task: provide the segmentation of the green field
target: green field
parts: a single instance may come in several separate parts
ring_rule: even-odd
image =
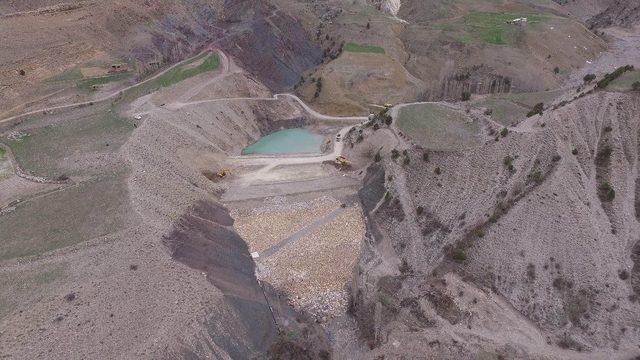
[[[458,150],[475,146],[480,145],[479,130],[479,125],[475,122],[470,122],[468,118],[461,113],[436,104],[419,104],[405,107],[400,110],[397,126],[404,133],[412,138],[419,144],[425,148],[439,150]]]
[[[18,140],[0,139],[3,142],[11,148],[18,163],[26,170],[36,175],[55,177],[65,174],[69,176],[75,174],[62,165],[64,159],[75,154],[92,153],[114,153],[125,142],[133,128],[132,123],[120,117],[113,111],[105,111],[70,119],[63,123],[37,128],[27,131],[28,136]]]
[[[42,253],[76,244],[100,236],[112,233],[124,227],[131,212],[128,205],[126,180],[123,174],[111,175],[104,178],[91,180],[72,187],[24,202],[13,211],[0,217],[0,228],[2,232],[0,243],[0,261],[22,257],[38,255]]]
[[[631,90],[633,82],[640,82],[640,70],[635,70],[633,71],[626,72],[616,79],[609,84],[606,89],[610,91],[618,91],[622,92]]]
[[[514,44],[519,33],[546,20],[546,16],[537,14],[494,12],[471,11],[462,18],[451,19],[436,23],[432,25],[433,29],[442,31],[462,43],[482,42],[497,45],[510,45]],[[522,26],[513,24],[509,24],[506,22],[523,17],[527,18],[527,24]]]
[[[384,54],[385,50],[381,47],[373,45],[364,44],[360,44],[352,42],[349,42],[344,45],[344,51],[352,52],[365,53],[373,53]]]

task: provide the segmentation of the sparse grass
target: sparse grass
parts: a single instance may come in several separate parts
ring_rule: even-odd
[[[0,275],[0,321],[5,316],[12,312],[18,306],[27,306],[29,299],[39,299],[47,289],[51,287],[59,280],[64,277],[66,264],[57,264],[55,265],[47,264],[37,267],[32,270],[19,270],[3,271]]]
[[[125,142],[129,134],[133,129],[133,125],[128,121],[118,116],[114,111],[100,110],[95,113],[69,120],[65,122],[34,129],[28,131],[29,136],[16,140],[1,139],[12,149],[16,159],[24,169],[36,175],[55,177],[65,174],[70,175],[75,173],[63,165],[64,159],[77,154],[98,152],[107,153],[114,153]]]
[[[46,82],[58,82],[71,81],[75,81],[83,79],[83,75],[79,67],[75,67],[65,71],[46,80]]]
[[[360,44],[352,42],[347,42],[344,47],[344,51],[352,52],[365,53],[373,53],[384,54],[385,52],[384,48],[378,46],[365,44]]]
[[[2,241],[0,245],[0,260],[4,260],[37,255],[111,233],[120,229],[128,222],[130,213],[127,198],[127,187],[123,174],[94,180],[23,203],[12,212],[0,217],[0,227],[2,231]]]
[[[419,144],[426,148],[442,150],[457,150],[475,146],[480,143],[479,135],[479,125],[475,122],[470,122],[468,118],[459,112],[434,104],[422,104],[418,105],[413,105],[402,108],[399,114],[398,127],[406,134],[410,136]]]

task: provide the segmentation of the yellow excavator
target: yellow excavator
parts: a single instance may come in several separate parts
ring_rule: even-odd
[[[337,157],[336,158],[336,164],[340,165],[338,166],[343,166],[343,167],[351,165],[350,164],[350,163],[347,159],[347,158],[341,155]]]
[[[217,172],[217,176],[220,178],[223,178],[231,174],[231,170],[227,168],[224,168]]]

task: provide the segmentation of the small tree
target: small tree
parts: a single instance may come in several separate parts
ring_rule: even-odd
[[[559,74],[560,70],[560,68],[556,66],[554,69],[554,73],[557,74]]]
[[[370,22],[367,22],[366,27],[367,30],[370,29],[371,25],[370,27]]]
[[[589,83],[596,79],[596,75],[594,74],[586,74],[583,79],[584,83]]]
[[[502,137],[506,137],[508,135],[509,131],[506,127],[504,128],[502,128],[501,132],[500,130],[500,134]]]
[[[542,115],[543,113],[544,107],[544,103],[537,103],[532,109],[532,110],[528,112],[527,117],[531,117],[537,114]]]
[[[633,83],[631,88],[632,88],[633,91],[640,91],[640,81],[637,81]]]
[[[26,74],[25,70],[21,69],[19,72],[20,76],[25,76]]]
[[[381,160],[381,155],[379,151],[375,154],[374,159],[375,162],[380,162]]]
[[[462,101],[466,101],[470,100],[471,96],[471,93],[467,91],[463,91],[461,97],[461,99]]]
[[[424,152],[422,157],[423,159],[423,161],[428,162],[429,162],[429,154],[428,152]]]

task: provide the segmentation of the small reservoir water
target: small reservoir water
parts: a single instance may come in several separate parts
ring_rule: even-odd
[[[257,154],[278,154],[301,153],[320,153],[322,143],[325,137],[313,133],[305,129],[287,129],[278,131],[261,138],[255,143],[242,150],[242,155]]]

